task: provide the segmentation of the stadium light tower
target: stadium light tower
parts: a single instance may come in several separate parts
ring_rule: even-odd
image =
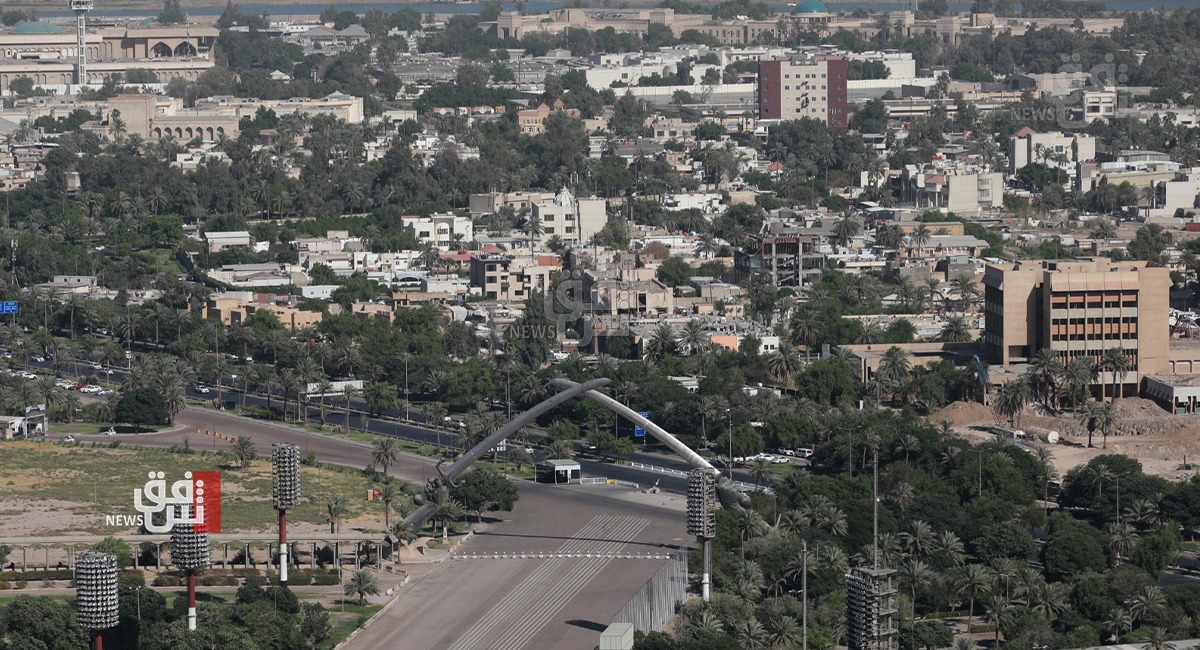
[[[207,568],[210,563],[210,545],[208,532],[204,526],[190,523],[191,505],[176,506],[179,514],[172,528],[170,539],[170,548],[172,563],[186,573],[188,600],[188,629],[195,631],[197,619],[195,593],[197,571]]]
[[[110,554],[92,551],[82,556],[76,562],[75,573],[77,596],[77,619],[79,624],[90,632],[92,636],[91,650],[103,650],[102,631],[116,626],[119,621],[118,578],[118,566],[116,557]]]
[[[286,533],[286,511],[298,507],[300,499],[299,478],[299,450],[296,445],[287,443],[275,443],[273,453],[273,501],[279,516],[279,559],[280,585],[286,589],[288,585],[288,561],[289,557]]]
[[[714,512],[716,508],[715,477],[705,470],[696,469],[689,472],[687,499],[688,523],[688,532],[702,542],[703,550],[702,597],[704,602],[710,602],[710,584],[711,540],[715,535]]]
[[[69,7],[77,17],[77,46],[76,81],[81,88],[86,85],[86,14],[94,8],[94,0],[68,0]]]

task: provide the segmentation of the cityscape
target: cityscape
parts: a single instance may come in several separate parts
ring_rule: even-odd
[[[71,0],[9,5],[0,10],[0,536],[0,650],[593,650],[1187,650],[1200,648],[1200,30],[1200,6],[1101,0],[795,0],[674,0],[313,5]]]

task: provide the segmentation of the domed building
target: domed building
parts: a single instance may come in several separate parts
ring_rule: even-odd
[[[806,26],[812,26],[828,24],[832,21],[833,16],[827,7],[819,0],[801,0],[795,6],[792,12],[793,21],[799,25]]]

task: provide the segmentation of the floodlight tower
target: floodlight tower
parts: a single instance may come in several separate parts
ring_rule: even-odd
[[[273,451],[273,483],[272,498],[279,515],[279,557],[280,585],[286,589],[288,585],[288,546],[286,532],[286,511],[298,507],[300,498],[299,479],[299,450],[297,445],[286,443],[275,443]]]
[[[94,0],[68,0],[69,8],[75,13],[77,20],[77,47],[76,80],[81,88],[86,85],[86,16],[94,7]]]
[[[89,631],[92,636],[91,650],[103,650],[102,631],[116,626],[119,622],[118,569],[117,559],[114,555],[93,551],[85,554],[77,559],[75,570],[75,577],[77,593],[77,619],[80,625]]]
[[[170,547],[172,564],[185,572],[187,581],[188,603],[188,629],[195,631],[197,619],[195,594],[196,588],[196,573],[210,565],[210,548],[209,537],[206,527],[202,524],[190,523],[192,505],[179,505],[177,509],[176,523],[173,525],[170,540]]]
[[[710,570],[711,552],[711,540],[715,535],[714,511],[716,508],[715,477],[709,472],[699,469],[689,471],[687,499],[688,522],[687,527],[689,533],[696,536],[702,542],[703,552],[702,597],[704,602],[709,602],[711,578]]]

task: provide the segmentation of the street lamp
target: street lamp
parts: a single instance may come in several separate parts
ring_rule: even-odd
[[[729,473],[731,480],[733,477],[732,469],[733,465],[733,437],[731,419],[731,409],[727,408],[725,411],[727,415],[727,436],[729,443],[729,452],[728,461]]]
[[[188,601],[188,629],[193,632],[196,628],[196,572],[210,565],[210,552],[209,537],[206,525],[191,523],[191,504],[177,506],[177,516],[171,532],[170,545],[172,563],[186,573]],[[186,523],[180,521],[185,519]]]
[[[411,354],[407,352],[400,355],[404,362],[405,374],[404,396],[405,400],[404,404],[405,414],[405,421],[410,420],[409,395],[409,365]]]

